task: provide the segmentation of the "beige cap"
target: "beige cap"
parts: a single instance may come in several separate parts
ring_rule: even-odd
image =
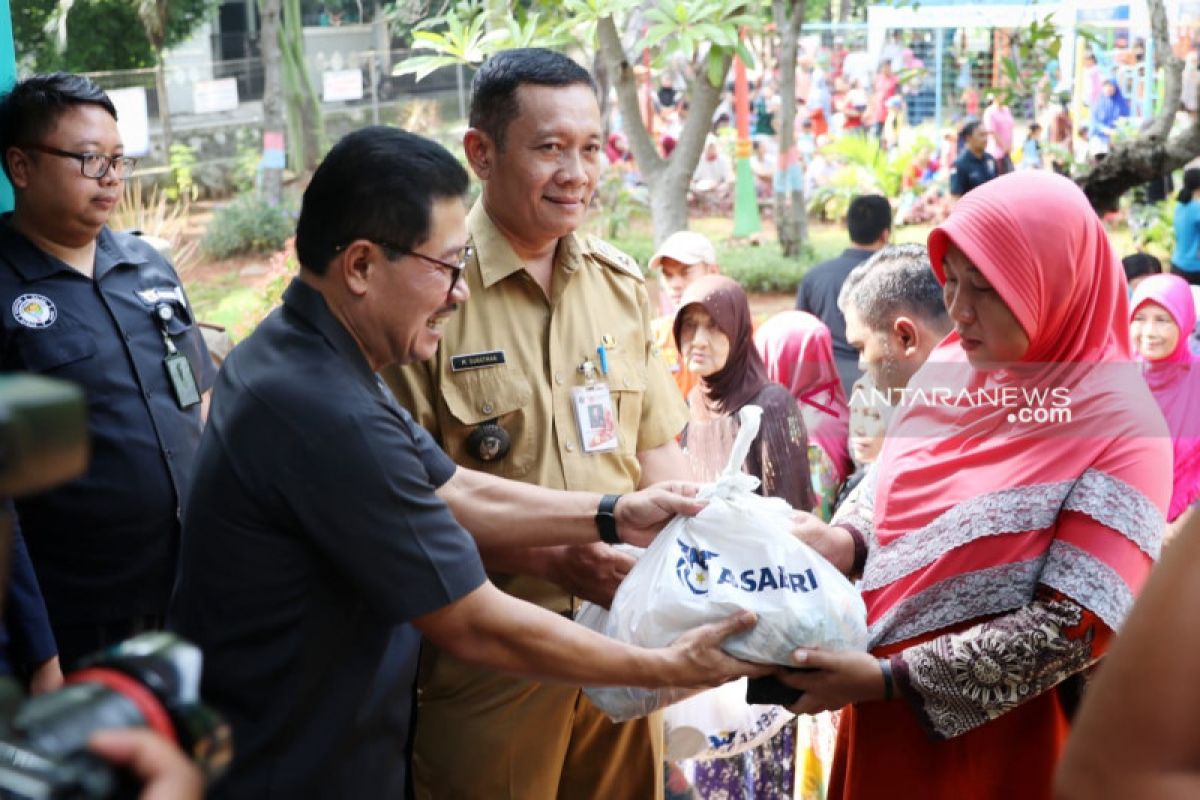
[[[699,233],[685,230],[676,232],[668,237],[660,246],[649,262],[649,269],[658,269],[663,258],[670,258],[686,265],[701,263],[716,265],[717,259],[714,247],[707,237]]]

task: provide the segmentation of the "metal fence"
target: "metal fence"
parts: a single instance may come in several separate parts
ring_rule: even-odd
[[[932,123],[941,128],[981,114],[988,91],[1004,82],[1004,62],[1012,49],[1011,34],[1019,30],[965,20],[958,28],[943,19],[928,27],[906,26],[807,24],[802,31],[799,95],[808,98],[820,76],[829,82],[830,102],[839,102],[856,83],[869,93],[880,62],[889,61],[900,80],[900,95],[908,124]],[[159,97],[153,69],[92,74],[99,84],[108,90],[132,90],[133,111],[121,115],[142,118],[150,166],[167,162],[160,143],[162,110],[169,109],[172,129],[186,141],[229,138],[261,130],[263,71],[255,40],[246,34],[204,34],[173,53],[166,63],[166,97]],[[451,126],[465,120],[470,69],[444,68],[418,84],[410,77],[393,77],[391,68],[410,54],[404,50],[380,50],[366,46],[381,37],[373,25],[304,29],[307,71],[335,128],[343,117],[362,122],[403,122],[414,103],[425,104],[426,126]],[[1137,116],[1152,114],[1157,91],[1153,72],[1143,65],[1153,62],[1153,51],[1147,46],[1140,62],[1124,58],[1138,32],[1127,23],[1093,27],[1094,44],[1067,30],[1059,63],[1047,71],[1046,92],[1022,97],[1012,110],[1018,119],[1032,120],[1051,95],[1062,91],[1072,95],[1078,114],[1090,102],[1081,78],[1083,52],[1090,50],[1117,77]],[[219,152],[202,154],[202,158],[230,158],[231,152]],[[245,54],[238,58],[214,59],[214,54]],[[1195,31],[1181,21],[1175,21],[1178,31]]]

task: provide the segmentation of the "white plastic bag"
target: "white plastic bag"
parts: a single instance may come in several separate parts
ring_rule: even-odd
[[[608,620],[608,635],[644,647],[662,647],[699,625],[720,620],[742,609],[752,609],[759,617],[754,629],[726,640],[725,651],[746,661],[792,665],[791,652],[799,646],[832,650],[865,650],[868,641],[865,606],[857,590],[833,565],[790,533],[792,510],[781,498],[765,498],[753,493],[759,480],[740,471],[761,422],[761,408],[748,406],[739,411],[740,428],[727,466],[716,482],[703,487],[699,496],[709,503],[696,517],[675,517],[656,538],[618,588]]]
[[[798,646],[834,650],[865,650],[868,641],[865,606],[857,590],[833,565],[790,533],[792,510],[785,500],[754,495],[759,480],[740,471],[760,425],[762,409],[748,405],[739,412],[740,427],[728,464],[715,483],[704,486],[698,495],[709,503],[696,517],[675,517],[654,540],[620,585],[606,619],[591,619],[607,636],[645,647],[664,647],[694,627],[724,619],[740,609],[752,609],[759,617],[754,629],[725,640],[724,649],[733,656],[751,662],[793,665],[791,654]],[[619,689],[588,690],[588,694],[601,709],[618,720],[631,718],[682,700],[678,692]],[[614,703],[619,692],[623,702]]]
[[[584,692],[592,703],[615,722],[622,722],[639,718],[699,693],[696,688],[678,688],[668,687],[657,689],[634,687],[585,687]],[[608,635],[609,612],[601,606],[585,601],[575,614],[575,621],[597,632]]]
[[[725,758],[745,752],[769,740],[796,715],[777,705],[753,705],[746,703],[747,679],[743,678],[700,693],[666,708],[663,715],[665,755],[668,760]]]

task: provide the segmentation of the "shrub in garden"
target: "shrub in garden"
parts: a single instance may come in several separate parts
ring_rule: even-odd
[[[267,199],[255,192],[236,197],[232,202],[216,211],[201,242],[201,249],[205,256],[214,259],[221,259],[244,254],[268,254],[279,250],[294,231],[294,217],[283,207],[271,204]]]

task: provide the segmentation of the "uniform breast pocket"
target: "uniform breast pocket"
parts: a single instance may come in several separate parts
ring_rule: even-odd
[[[607,380],[617,413],[619,449],[622,453],[636,454],[637,450],[638,433],[647,384],[644,364],[634,359],[623,356],[612,356],[610,360],[610,366]]]
[[[442,429],[443,446],[453,461],[464,466],[511,478],[520,478],[528,472],[535,459],[535,448],[527,441],[529,423],[527,409],[533,397],[527,378],[504,366],[462,372],[445,374],[442,383],[442,396],[450,415]]]
[[[91,331],[83,327],[60,325],[45,329],[22,331],[18,344],[18,350],[25,369],[35,373],[54,374],[71,365],[83,366],[78,363],[92,358],[97,351],[95,338]]]

